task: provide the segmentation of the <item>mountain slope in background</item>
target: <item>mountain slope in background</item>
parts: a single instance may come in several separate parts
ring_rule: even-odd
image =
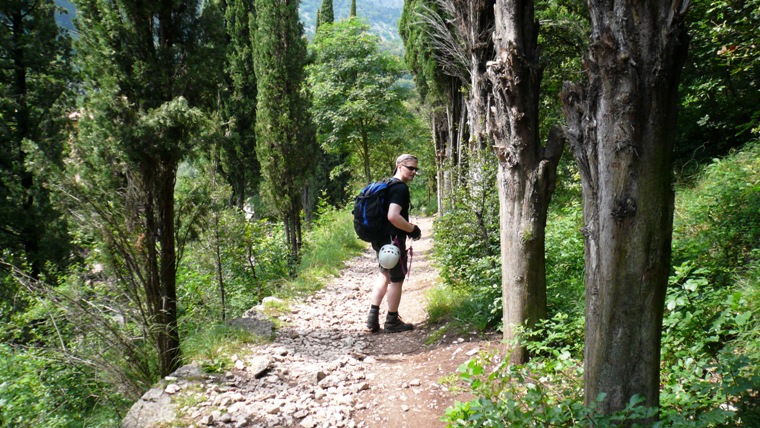
[[[371,27],[372,32],[380,37],[391,50],[395,51],[401,44],[398,32],[398,23],[403,7],[403,0],[357,0],[357,15],[367,20]],[[311,39],[315,30],[316,14],[323,0],[301,0],[300,13],[307,37]],[[69,0],[55,0],[55,3],[68,13],[62,12],[57,15],[57,20],[60,26],[73,31],[72,21],[75,15],[75,9]],[[333,0],[333,6],[336,20],[348,17],[351,0]]]
[[[370,25],[373,33],[377,35],[386,42],[401,41],[398,32],[398,23],[403,7],[403,0],[357,0],[357,16],[366,19]],[[302,0],[300,8],[300,15],[307,35],[310,39],[315,31],[316,14],[323,0]],[[348,17],[352,0],[333,0],[333,7],[336,20]]]

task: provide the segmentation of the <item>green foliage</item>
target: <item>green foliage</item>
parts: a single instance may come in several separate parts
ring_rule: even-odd
[[[698,427],[755,426],[760,420],[756,390],[760,380],[759,324],[760,266],[756,223],[750,218],[758,212],[757,201],[758,147],[752,142],[744,150],[708,166],[693,187],[678,191],[674,253],[678,262],[670,279],[663,322],[661,383],[659,421],[646,425],[660,427]],[[459,370],[477,399],[467,403],[459,403],[448,410],[444,420],[454,426],[608,426],[621,421],[639,421],[654,414],[634,399],[622,413],[602,416],[593,411],[602,396],[588,407],[583,404],[580,379],[583,338],[582,244],[579,234],[580,214],[577,202],[562,196],[550,214],[547,230],[547,272],[553,316],[541,322],[531,331],[522,331],[521,341],[535,358],[526,366],[493,365],[492,360],[473,360]]]
[[[258,93],[256,131],[256,155],[261,167],[263,181],[262,192],[269,204],[273,206],[284,221],[288,245],[294,264],[300,254],[301,236],[300,212],[301,208],[301,193],[313,172],[319,152],[315,139],[315,133],[310,115],[307,90],[303,86],[305,75],[304,67],[308,58],[306,42],[303,36],[303,26],[298,20],[298,1],[286,1],[256,0],[256,29],[254,33],[254,56]]]
[[[318,126],[318,138],[322,146],[327,152],[348,154],[356,159],[355,163],[363,169],[365,182],[371,181],[370,159],[377,146],[394,144],[385,134],[393,129],[395,117],[402,116],[404,111],[399,90],[393,85],[400,75],[397,58],[378,50],[378,38],[368,32],[368,26],[358,19],[349,19],[321,26],[312,46],[314,61],[308,68],[307,82],[313,97],[312,113]]]
[[[455,61],[447,61],[447,65],[456,64],[460,67],[455,70],[445,70],[442,63],[449,58],[451,52],[446,52],[437,47],[433,37],[436,31],[420,17],[434,15],[442,21],[451,19],[439,6],[434,0],[405,0],[399,24],[399,33],[404,43],[404,58],[405,64],[413,74],[416,88],[423,102],[434,104],[441,102],[448,92],[452,79],[466,76],[466,64]],[[450,38],[454,38],[455,31],[452,25]]]
[[[288,253],[281,224],[274,224],[265,220],[246,219],[243,213],[237,209],[227,208],[214,213],[213,226],[202,233],[197,243],[190,248],[178,271],[178,296],[182,330],[191,331],[210,322],[220,322],[225,318],[237,317],[260,302],[263,298],[276,293],[275,282],[288,274]],[[220,273],[222,277],[225,295],[224,306],[221,300]],[[218,249],[221,263],[221,272],[219,272],[215,255]]]
[[[225,87],[220,96],[219,112],[223,129],[214,146],[214,157],[218,159],[217,170],[232,188],[231,202],[241,210],[246,199],[255,190],[259,180],[260,170],[255,151],[256,141],[255,128],[256,120],[257,84],[254,63],[254,50],[251,24],[255,21],[255,12],[252,1],[235,0],[228,3],[224,15],[225,28],[229,39],[225,64]]]
[[[75,81],[71,61],[71,39],[64,30],[57,27],[55,20],[56,5],[51,1],[16,0],[4,3],[0,11],[0,144],[2,151],[0,158],[0,247],[11,251],[9,261],[26,266],[29,273],[36,277],[42,274],[50,275],[66,266],[71,250],[66,232],[66,222],[53,202],[51,177],[45,174],[45,169],[39,158],[60,165],[66,137],[67,116],[73,109],[73,88]],[[0,300],[16,288],[9,282],[10,289],[0,292]],[[0,270],[0,278],[6,274]]]
[[[588,406],[583,404],[582,381],[582,318],[559,315],[553,319],[543,322],[533,331],[525,334],[522,339],[534,357],[528,364],[517,366],[508,364],[508,359],[500,361],[491,354],[482,354],[459,367],[460,377],[467,382],[476,399],[450,407],[442,419],[452,426],[497,426],[562,427],[585,426],[608,427],[624,422],[641,427],[640,421],[652,418],[657,412],[642,406],[643,400],[635,395],[624,410],[608,415],[600,415],[595,411],[604,393]],[[680,308],[666,316],[666,335],[672,339],[664,342],[666,367],[663,371],[663,388],[658,422],[643,425],[651,427],[695,427],[754,426],[759,417],[754,389],[760,380],[757,354],[732,346],[721,349],[711,357],[703,352],[710,335],[750,330],[749,314],[736,309],[740,299],[733,295],[718,318],[697,312],[696,316],[710,319],[706,324],[710,325],[699,338],[672,331],[674,326],[696,332],[703,328],[682,320],[689,308]],[[715,303],[696,298],[690,308],[704,307]],[[670,293],[668,301],[672,307],[681,295]],[[686,288],[693,288],[690,282],[683,283]],[[674,342],[679,350],[673,353]]]
[[[316,270],[325,275],[335,275],[346,266],[343,262],[346,258],[358,255],[366,246],[356,239],[352,221],[346,215],[346,210],[338,210],[328,205],[324,199],[320,199],[317,212],[317,219],[312,225],[306,236],[303,256],[300,264],[299,271],[303,272]]]
[[[626,408],[612,415],[600,415],[594,410],[605,397],[602,393],[589,407],[582,404],[582,367],[566,351],[553,359],[537,361],[518,366],[509,364],[507,359],[499,361],[492,355],[482,354],[461,365],[458,370],[462,379],[466,381],[477,398],[469,402],[458,402],[447,410],[442,420],[453,427],[570,427],[581,426],[612,427],[624,421],[633,421],[651,418],[656,412],[641,405],[643,398],[632,397]],[[642,427],[639,423],[633,427]]]
[[[547,302],[549,313],[563,313],[582,314],[585,298],[583,237],[581,233],[582,221],[582,211],[580,199],[573,199],[556,198],[551,206],[547,216],[545,249],[546,253],[546,268]]]
[[[170,0],[141,3],[124,0],[105,2],[94,0],[76,1],[78,16],[77,63],[84,79],[85,97],[79,137],[73,156],[71,177],[78,176],[85,184],[80,186],[75,180],[74,204],[90,212],[83,216],[95,222],[89,226],[110,258],[104,260],[134,306],[140,308],[145,330],[157,348],[160,375],[167,375],[180,366],[180,341],[177,325],[176,278],[177,248],[183,246],[175,232],[174,184],[179,163],[198,147],[209,127],[204,103],[214,98],[222,70],[225,49],[215,49],[224,39],[222,16],[213,3],[206,5],[200,1],[178,3]]]
[[[127,402],[118,392],[97,381],[94,373],[85,367],[72,364],[41,351],[30,349],[25,350],[12,348],[4,344],[0,344],[0,427],[48,427],[53,428],[96,427],[108,427],[118,425],[122,416],[118,414],[118,408],[123,408]]]
[[[428,322],[434,325],[441,324],[441,330],[427,339],[427,343],[432,343],[442,335],[450,331],[467,332],[474,330],[482,332],[486,331],[493,327],[499,317],[494,314],[495,308],[500,307],[500,297],[480,298],[465,290],[445,285],[440,285],[430,290],[427,295],[428,301],[426,309],[428,316]],[[499,299],[498,303],[491,299]],[[492,290],[491,295],[497,292]]]
[[[750,139],[756,137],[760,126],[760,92],[756,83],[760,80],[760,49],[756,41],[760,39],[760,0],[694,0],[687,16],[690,36],[689,59],[685,65],[680,90],[683,105],[679,112],[678,137],[676,144],[677,165],[686,175],[701,163],[717,156],[722,156],[732,148],[737,148]]]
[[[541,83],[540,100],[540,123],[541,135],[546,138],[552,125],[564,122],[561,112],[560,93],[563,83],[567,81],[581,82],[584,78],[582,59],[586,52],[590,33],[590,23],[587,3],[582,0],[538,0],[536,4],[536,19],[540,20],[539,43],[541,50],[540,64],[544,67]]]
[[[555,313],[553,317],[541,320],[531,329],[523,332],[523,337],[526,348],[532,357],[547,358],[565,358],[569,356],[577,360],[582,360],[584,339],[585,317],[582,312],[582,305],[578,305],[575,313],[569,314],[561,312]]]
[[[723,159],[716,159],[701,172],[698,183],[692,188],[686,189],[677,196],[674,226],[674,262],[680,264],[687,260],[695,260],[701,266],[709,269],[713,274],[721,277],[720,281],[725,281],[734,269],[745,264],[754,257],[752,251],[760,240],[760,148],[760,141],[752,141],[741,150]]]
[[[251,343],[262,342],[269,338],[259,338],[244,329],[224,324],[216,324],[209,327],[208,325],[198,326],[197,330],[188,335],[188,339],[183,341],[183,353],[188,361],[197,361],[205,371],[211,373],[220,373],[231,369],[233,364],[231,357],[242,351],[245,346]]]
[[[459,188],[454,198],[456,204],[454,208],[436,219],[434,231],[435,246],[434,257],[442,279],[447,286],[465,290],[470,294],[470,299],[464,300],[471,309],[477,308],[469,319],[476,325],[497,325],[501,319],[501,267],[500,260],[498,208],[498,195],[490,190],[490,183],[495,181],[495,163],[492,159],[486,166],[482,179],[478,184],[474,184],[478,191]]]
[[[38,281],[25,281],[25,287],[36,303],[21,316],[14,319],[14,325],[26,334],[26,342],[32,346],[47,350],[51,354],[74,365],[82,365],[99,381],[116,389],[126,398],[136,400],[159,376],[155,345],[148,329],[149,325],[144,318],[144,312],[132,298],[114,273],[101,261],[108,257],[94,246],[89,257],[83,260],[83,265],[71,266],[67,274],[55,286]]]
[[[321,6],[318,12],[317,29],[323,24],[328,23],[334,23],[335,19],[333,7],[333,0],[322,0]]]
[[[454,318],[453,313],[455,308],[463,304],[463,301],[469,297],[469,294],[459,289],[439,284],[429,290],[426,294],[428,302],[426,306],[427,320],[433,325],[441,324]]]
[[[751,426],[750,421],[759,421],[760,417],[753,391],[760,381],[760,359],[755,345],[747,346],[758,333],[757,312],[753,313],[741,292],[711,284],[708,279],[711,275],[707,269],[695,267],[693,263],[688,262],[675,269],[675,275],[671,277],[663,323],[663,390],[661,394],[661,402],[666,418],[678,422],[678,426],[693,418],[701,422],[692,426]]]

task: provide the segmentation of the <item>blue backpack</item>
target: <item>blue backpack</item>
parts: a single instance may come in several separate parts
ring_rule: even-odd
[[[389,230],[391,225],[387,218],[387,209],[388,203],[386,199],[388,187],[403,182],[394,177],[369,184],[356,196],[352,213],[354,216],[354,228],[359,238],[365,241],[370,242],[380,241],[389,234]]]

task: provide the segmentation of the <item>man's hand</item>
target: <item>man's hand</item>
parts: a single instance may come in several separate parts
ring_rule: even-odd
[[[412,232],[408,233],[408,235],[411,239],[416,240],[420,239],[421,235],[421,229],[416,225],[414,225],[414,228]]]

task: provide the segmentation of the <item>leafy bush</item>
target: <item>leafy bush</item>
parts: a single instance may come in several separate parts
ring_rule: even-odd
[[[760,381],[760,295],[760,216],[760,143],[751,143],[744,150],[707,167],[694,187],[678,192],[674,257],[678,262],[670,279],[663,322],[661,385],[659,420],[649,425],[660,427],[696,427],[755,426],[760,424],[760,400],[756,391]],[[580,211],[576,202],[566,199],[552,209],[547,227],[547,272],[551,318],[538,323],[533,330],[520,332],[523,343],[535,358],[525,366],[511,366],[503,362],[494,366],[492,356],[475,359],[460,367],[461,375],[477,398],[467,403],[458,403],[448,410],[443,420],[454,426],[610,426],[621,421],[634,422],[651,417],[655,412],[642,406],[638,398],[634,398],[626,409],[616,414],[600,416],[594,410],[602,396],[589,406],[584,405],[581,391],[583,331],[582,239],[579,233]]]
[[[468,311],[475,318],[467,316],[475,325],[492,326],[501,321],[501,271],[498,241],[499,237],[498,223],[481,223],[472,210],[457,209],[436,219],[434,231],[435,246],[434,251],[434,258],[439,268],[440,276],[446,286],[466,291],[469,297],[461,300],[455,313],[462,314],[465,307],[469,307]]]
[[[552,317],[539,321],[532,329],[522,332],[525,347],[533,357],[558,358],[562,355],[567,355],[580,360],[583,356],[585,317],[581,308],[577,313],[571,314],[559,312]]]
[[[354,231],[352,218],[347,209],[340,210],[330,207],[322,197],[319,202],[316,215],[317,219],[307,232],[304,239],[303,253],[298,272],[305,272],[318,270],[325,274],[334,275],[346,266],[342,263],[348,258],[359,254],[364,249],[366,244],[358,240]]]
[[[747,264],[753,257],[752,250],[756,248],[760,240],[760,141],[755,141],[746,145],[740,152],[736,152],[723,159],[716,159],[704,169],[696,185],[677,194],[676,214],[674,224],[674,264],[679,265],[685,261],[692,260],[701,266],[710,269],[716,280],[723,283],[727,282],[736,268]]]
[[[695,268],[694,263],[686,263],[676,268],[666,299],[666,310],[663,322],[663,361],[661,404],[664,416],[680,424],[687,423],[682,419],[688,416],[705,424],[696,426],[714,426],[728,424],[735,426],[746,425],[748,420],[758,420],[760,413],[755,410],[756,398],[753,391],[760,382],[760,358],[755,350],[744,346],[737,339],[757,331],[757,322],[753,322],[752,311],[740,291],[709,283],[710,272],[703,268]]]
[[[461,299],[452,313],[459,315],[467,314],[473,325],[494,327],[501,321],[502,313],[499,214],[498,194],[491,189],[496,179],[496,162],[490,154],[479,153],[470,161],[479,172],[470,174],[466,177],[468,188],[459,187],[446,204],[454,204],[435,220],[434,233],[435,244],[433,258],[439,269],[439,273],[444,285],[467,293],[468,297]]]
[[[221,322],[223,318],[236,317],[257,304],[264,298],[275,293],[278,281],[287,276],[288,251],[284,242],[282,225],[258,219],[246,219],[244,213],[237,209],[227,208],[215,214],[210,222],[209,228],[199,235],[199,239],[188,246],[185,257],[179,267],[177,280],[180,317],[185,330],[193,330],[195,325],[203,326],[211,322]],[[224,306],[222,303],[221,283],[224,287]]]
[[[264,340],[268,338],[258,338],[248,331],[241,328],[224,324],[218,324],[195,332],[182,342],[182,352],[186,360],[193,361],[198,361],[203,369],[208,372],[215,373],[221,372],[231,369],[232,363],[231,356],[240,351],[246,344]]]
[[[482,354],[459,366],[460,377],[468,383],[476,399],[465,403],[458,402],[447,410],[442,420],[452,427],[568,427],[585,426],[610,427],[624,421],[644,420],[652,417],[656,412],[641,405],[643,400],[637,396],[632,398],[625,409],[610,415],[599,415],[595,409],[606,396],[601,393],[590,406],[584,406],[582,395],[582,367],[578,360],[573,359],[568,352],[562,352],[553,359],[535,360],[525,365],[511,365],[506,358],[493,364],[494,355]]]
[[[96,374],[81,366],[72,365],[56,357],[33,349],[15,349],[0,343],[0,427],[48,427],[52,428],[67,427],[110,427],[118,425],[122,416],[116,412],[128,402],[124,398],[105,384],[96,380]]]
[[[547,308],[550,315],[554,313],[583,313],[585,298],[583,237],[580,231],[582,226],[582,212],[580,200],[576,199],[570,199],[558,204],[553,204],[548,212],[545,249],[546,253],[546,264]]]
[[[501,313],[496,314],[496,308],[501,308],[497,301],[484,298],[479,298],[462,289],[444,285],[439,285],[429,290],[427,294],[428,299],[427,308],[428,321],[433,324],[449,323],[441,327],[440,334],[452,329],[485,331],[493,327]],[[499,284],[493,284],[494,290],[488,295],[499,295],[493,299],[501,300]],[[430,337],[429,344],[438,338]]]

